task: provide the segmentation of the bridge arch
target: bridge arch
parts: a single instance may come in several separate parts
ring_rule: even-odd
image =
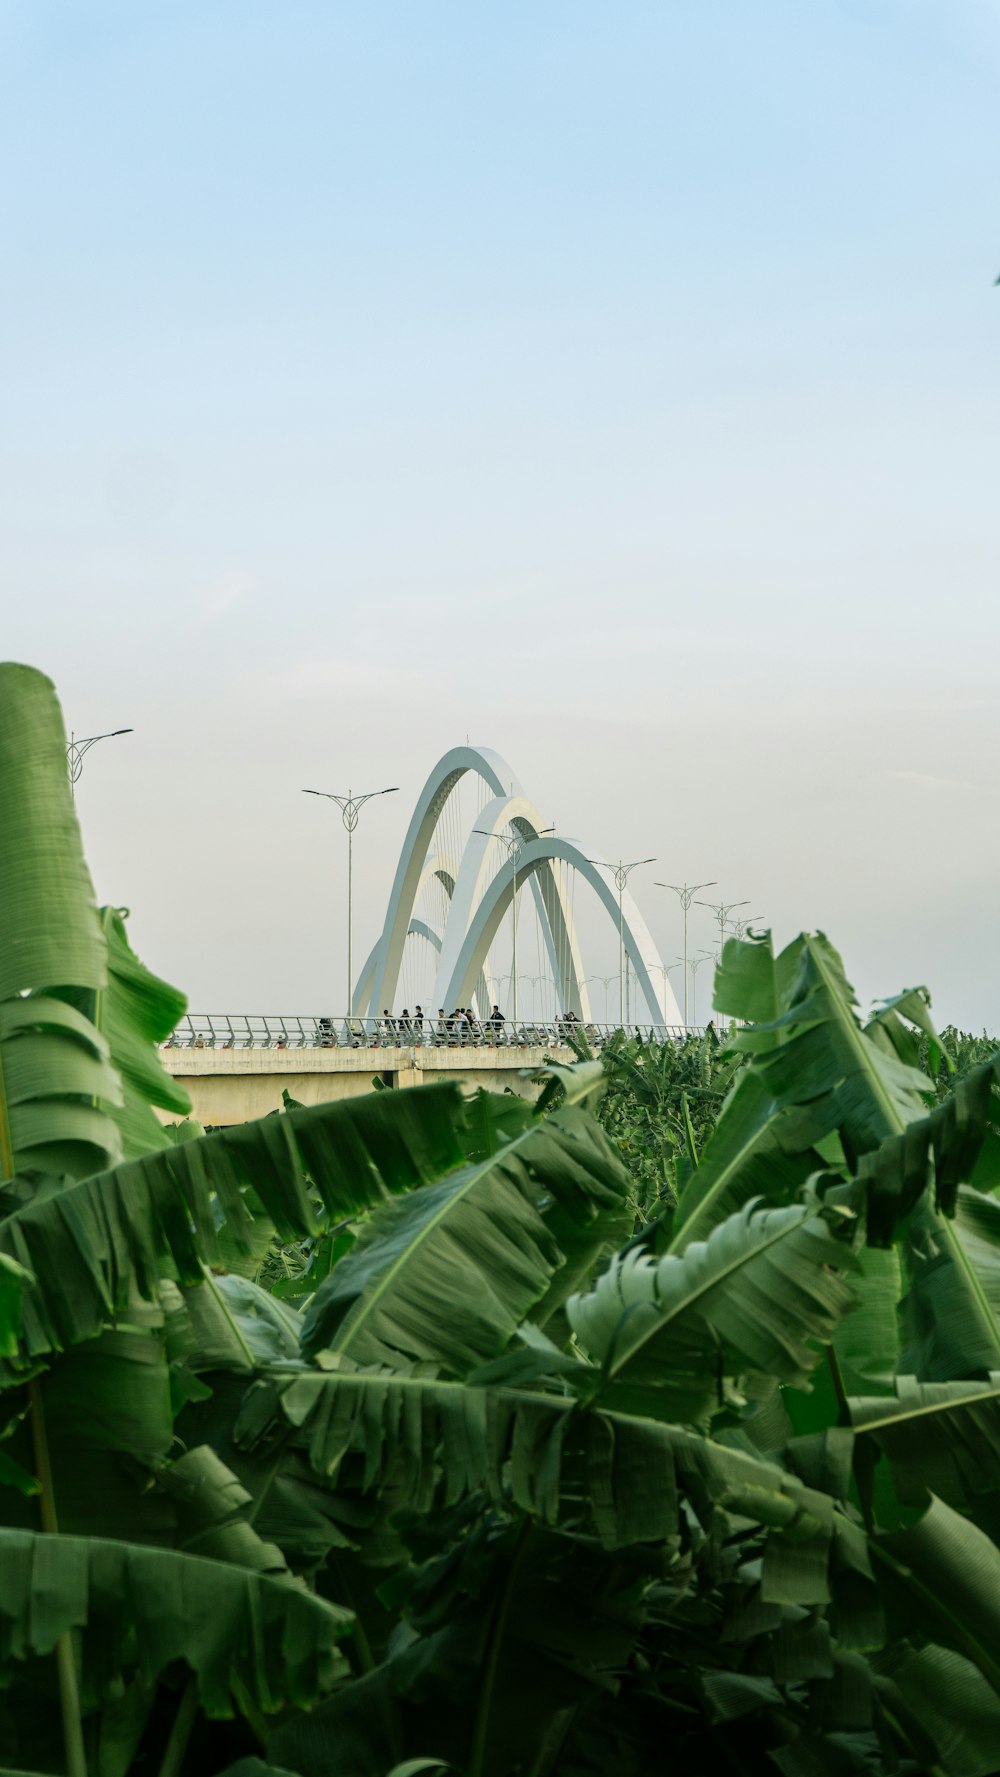
[[[403,843],[389,899],[386,917],[368,992],[363,1004],[353,1005],[352,1010],[363,1013],[370,1006],[390,1002],[395,995],[407,933],[437,823],[451,793],[465,774],[472,771],[483,779],[496,795],[510,795],[520,788],[505,759],[492,749],[468,745],[451,749],[434,766],[421,791]]]
[[[514,865],[507,863],[496,873],[486,890],[465,933],[441,1003],[464,1004],[513,897]],[[681,1026],[681,1014],[668,983],[655,984],[652,973],[662,969],[658,951],[628,889],[622,896],[622,930],[625,953],[633,969],[639,994],[646,1005],[646,1018],[652,1023]],[[571,841],[544,835],[525,846],[517,865],[518,881],[526,881],[553,860],[564,860],[588,883],[618,928],[619,910],[617,893],[609,877],[598,866],[602,861],[589,858]],[[587,1018],[581,1006],[580,1017]]]
[[[513,897],[515,883],[530,892],[561,1004],[588,1022],[590,1012],[585,975],[570,898],[557,865],[565,864],[590,887],[618,931],[619,903],[610,869],[596,853],[585,853],[577,843],[546,833],[538,808],[524,794],[507,761],[493,749],[468,745],[449,750],[434,766],[418,797],[396,868],[382,931],[360,974],[352,996],[352,1012],[358,1017],[395,1004],[406,941],[411,934],[428,940],[438,957],[433,998],[435,1005],[477,1004],[481,1015],[488,1014],[494,986],[488,977],[488,952]],[[639,1000],[649,1022],[680,1025],[680,1014],[656,947],[631,895],[626,890],[621,900],[623,945],[636,979]],[[431,850],[440,817],[457,784],[471,771],[494,793],[481,810],[458,862]],[[446,894],[444,925],[440,931],[416,914],[416,903],[424,887],[437,879]],[[514,834],[521,841],[516,864],[505,858],[497,869],[494,842]]]

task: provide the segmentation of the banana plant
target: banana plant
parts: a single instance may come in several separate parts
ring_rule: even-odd
[[[536,1107],[436,1086],[302,1109],[234,1129],[173,1140],[160,1119],[187,1110],[155,1054],[182,1001],[135,957],[122,911],[96,909],[65,778],[62,724],[51,685],[28,668],[0,668],[0,1613],[0,1757],[9,1769],[83,1777],[413,1774],[447,1768],[471,1777],[577,1777],[604,1769],[638,1777],[666,1757],[681,1768],[831,1774],[878,1769],[988,1777],[1000,1733],[1000,1461],[996,1065],[991,1059],[942,1098],[939,1045],[921,989],[899,996],[862,1022],[838,955],[823,936],[807,934],[776,956],[767,938],[726,946],[716,1000],[735,1019],[727,1098],[707,1143],[688,1119],[679,1199],[636,1227],[634,1182],[593,1114],[596,1065],[559,1072]],[[271,1241],[327,1241],[328,1271],[301,1314],[225,1266]]]

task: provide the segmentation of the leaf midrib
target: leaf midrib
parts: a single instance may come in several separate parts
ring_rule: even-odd
[[[1000,1386],[971,1394],[958,1396],[951,1400],[922,1405],[891,1416],[853,1424],[852,1428],[857,1436],[861,1436],[904,1425],[909,1421],[958,1410],[981,1403],[986,1404],[1000,1401]]]
[[[631,1346],[627,1354],[617,1366],[610,1366],[605,1373],[607,1381],[613,1380],[625,1365],[651,1340],[656,1338],[683,1313],[689,1311],[698,1300],[722,1285],[738,1271],[785,1239],[793,1236],[818,1214],[813,1206],[803,1206],[797,1220],[754,1245],[751,1251],[737,1254],[708,1280],[704,1282],[667,1314],[641,1339]]]
[[[498,1165],[499,1160],[516,1151],[535,1134],[537,1125],[533,1125],[505,1146],[498,1155],[490,1156],[477,1167],[461,1189],[450,1194],[437,1211],[363,1296],[356,1309],[345,1321],[335,1342],[323,1348],[332,1352],[348,1355],[349,1343],[371,1318],[395,1279],[458,1203],[463,1201],[483,1176]]]
[[[735,1153],[702,1200],[674,1236],[667,1251],[676,1256],[682,1256],[686,1247],[702,1236],[697,1232],[699,1221],[718,1201],[728,1188],[734,1174],[738,1173],[746,1158],[771,1130],[773,1121],[769,1118],[767,1123],[744,1142]]]

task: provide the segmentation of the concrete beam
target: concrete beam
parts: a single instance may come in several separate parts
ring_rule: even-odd
[[[569,1047],[553,1046],[467,1048],[426,1045],[352,1049],[204,1048],[172,1048],[159,1051],[165,1070],[182,1083],[192,1099],[192,1115],[205,1125],[230,1125],[261,1117],[281,1107],[283,1090],[300,1103],[311,1105],[345,1098],[372,1090],[376,1076],[391,1088],[456,1080],[469,1095],[480,1087],[493,1091],[510,1090],[524,1097],[535,1098],[541,1088],[522,1074],[540,1068],[549,1058],[570,1064],[575,1058]],[[172,1115],[164,1115],[162,1121],[176,1121]]]

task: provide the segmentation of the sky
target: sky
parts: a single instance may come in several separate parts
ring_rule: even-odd
[[[335,811],[299,790],[401,787],[363,814],[355,858],[357,955],[375,940],[409,814],[435,759],[467,738],[500,750],[558,829],[613,857],[656,856],[655,878],[716,882],[786,942],[803,928],[828,932],[864,1001],[926,982],[940,1021],[1000,1032],[1000,833],[993,815],[1000,615],[997,385],[1000,368],[1000,9],[990,0],[509,0],[0,0],[0,654],[45,669],[77,734],[133,727],[89,753],[77,800],[99,898],[130,906],[132,943],[202,1011],[319,1011],[344,1002],[345,844]],[[636,876],[635,894],[666,959],[680,948],[678,909]],[[596,973],[616,966],[616,939],[595,926],[586,958]]]

